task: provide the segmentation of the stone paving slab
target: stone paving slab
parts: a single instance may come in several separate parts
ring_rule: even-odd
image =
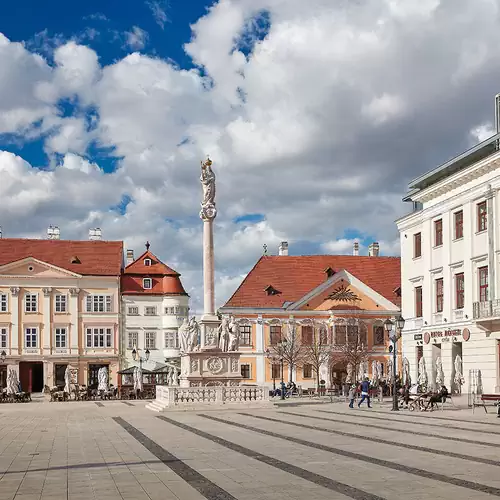
[[[101,403],[89,402],[0,404],[0,500],[42,499],[101,500],[137,499],[170,500],[226,500],[380,499],[478,499],[500,495],[500,421],[494,413],[448,408],[430,413],[391,412],[389,403],[374,406],[373,410],[349,410],[345,403],[311,402],[304,398],[279,404],[275,408],[162,413],[166,421],[144,408],[146,403],[134,401],[127,405],[114,401]]]

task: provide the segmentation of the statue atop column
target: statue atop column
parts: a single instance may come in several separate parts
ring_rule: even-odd
[[[201,163],[201,173],[200,180],[202,184],[203,194],[203,199],[201,203],[201,207],[200,216],[202,220],[212,220],[216,217],[217,213],[215,202],[216,187],[215,184],[215,175],[211,167],[212,162],[208,157],[207,160]]]

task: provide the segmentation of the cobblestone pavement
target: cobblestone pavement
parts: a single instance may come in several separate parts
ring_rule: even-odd
[[[111,402],[0,404],[0,500],[63,500],[115,500],[119,499],[188,500],[261,500],[373,499],[416,500],[429,499],[478,500],[500,496],[500,421],[493,412],[450,409],[431,413],[392,413],[384,406],[350,410],[344,403],[286,405],[271,409],[153,413],[145,409],[143,402]]]

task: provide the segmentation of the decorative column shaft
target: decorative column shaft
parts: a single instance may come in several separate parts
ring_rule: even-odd
[[[201,164],[201,173],[200,180],[202,184],[203,194],[203,198],[201,205],[200,217],[203,221],[203,265],[204,287],[204,316],[215,316],[215,299],[214,276],[214,253],[213,230],[213,222],[217,214],[215,202],[215,194],[216,190],[215,181],[215,175],[211,168],[212,162],[209,158]]]

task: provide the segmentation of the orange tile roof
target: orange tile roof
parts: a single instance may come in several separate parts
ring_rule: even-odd
[[[397,296],[395,291],[400,285],[400,257],[378,257],[335,255],[312,255],[310,256],[262,256],[232,296],[223,307],[281,308],[284,302],[295,302],[327,280],[326,269],[330,268],[336,272],[345,270],[396,305],[400,305],[401,298]],[[281,293],[274,295],[269,295],[264,291],[270,285]]]
[[[187,295],[180,279],[180,274],[165,264],[148,249],[148,250],[141,255],[124,269],[121,281],[121,289],[123,295]],[[152,278],[152,289],[143,289],[143,278]],[[149,258],[151,261],[151,266],[146,266],[143,261]]]
[[[85,240],[81,241],[4,238],[0,240],[0,266],[31,257],[66,270],[83,275],[104,276],[120,276],[123,262],[123,242],[119,241]],[[80,263],[71,264],[72,257],[77,257]]]

